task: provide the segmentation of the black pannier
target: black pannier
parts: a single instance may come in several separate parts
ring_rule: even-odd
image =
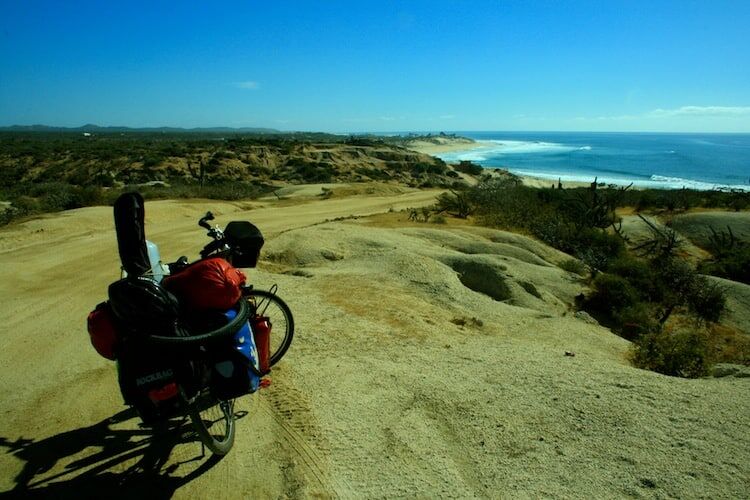
[[[226,227],[224,234],[228,244],[232,248],[231,259],[232,264],[236,267],[245,268],[252,268],[256,267],[260,251],[264,243],[264,239],[259,229],[251,223],[246,221],[232,221]]]
[[[109,286],[109,300],[112,311],[119,326],[124,328],[128,331],[136,331],[142,335],[155,334],[166,336],[176,334],[176,325],[179,313],[179,306],[177,298],[154,280],[143,276],[138,277],[128,277],[113,283]]]
[[[131,276],[139,276],[150,270],[150,264],[147,251],[144,222],[145,211],[143,198],[138,192],[123,193],[114,203],[114,218],[119,252],[123,268]]]
[[[197,393],[207,375],[198,371],[201,365],[191,362],[187,356],[179,356],[170,349],[158,348],[152,345],[145,345],[141,340],[131,339],[120,352],[117,362],[119,386],[125,403],[134,407],[145,424],[150,424],[179,414],[186,398],[191,398]],[[183,391],[183,396],[178,392]]]

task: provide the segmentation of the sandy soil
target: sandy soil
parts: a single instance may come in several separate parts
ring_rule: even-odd
[[[449,152],[476,149],[484,146],[484,144],[468,139],[462,138],[441,138],[435,137],[432,142],[424,141],[411,141],[408,145],[409,149],[422,153],[432,155]]]
[[[296,315],[297,333],[291,350],[272,375],[272,386],[238,402],[238,437],[233,449],[221,462],[201,456],[201,448],[188,428],[154,439],[121,404],[112,363],[99,357],[89,345],[84,323],[88,310],[105,298],[107,285],[118,277],[118,258],[110,208],[88,208],[46,217],[0,231],[0,315],[4,343],[0,355],[0,445],[0,489],[9,496],[33,493],[59,498],[115,496],[246,498],[370,497],[747,498],[750,492],[750,379],[733,377],[695,380],[676,379],[632,368],[627,361],[628,342],[568,312],[583,284],[556,265],[569,257],[520,235],[468,226],[413,224],[399,210],[431,203],[436,192],[407,191],[399,193],[264,200],[250,203],[167,201],[147,204],[147,236],[159,244],[164,258],[197,254],[205,238],[194,222],[210,208],[220,224],[236,219],[252,220],[268,237],[259,269],[247,271],[254,284],[265,289],[275,282]],[[382,213],[374,220],[357,216]]]

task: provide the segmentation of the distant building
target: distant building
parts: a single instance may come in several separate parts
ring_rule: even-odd
[[[92,135],[91,133],[87,132],[83,132],[83,136],[86,137],[91,137]]]

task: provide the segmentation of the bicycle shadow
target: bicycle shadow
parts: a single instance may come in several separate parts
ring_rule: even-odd
[[[12,441],[0,436],[0,446],[6,447],[9,453],[26,462],[15,478],[16,485],[12,490],[0,493],[0,499],[20,497],[69,498],[130,498],[142,495],[146,498],[170,498],[178,488],[198,477],[218,463],[221,458],[204,450],[187,419],[170,420],[160,432],[130,424],[122,429],[112,427],[137,418],[136,412],[129,408],[93,425],[61,433],[38,441],[22,438]],[[176,446],[187,443],[194,443],[195,456],[181,460],[171,457]],[[186,475],[176,475],[182,467],[191,469]],[[93,453],[85,454],[86,448],[94,448]],[[182,448],[192,451],[192,446]],[[66,458],[72,461],[64,464]]]

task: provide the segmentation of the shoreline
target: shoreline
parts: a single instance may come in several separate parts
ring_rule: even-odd
[[[557,179],[551,179],[527,175],[520,175],[509,171],[512,174],[520,178],[523,185],[528,187],[539,188],[548,188],[552,186],[557,187],[558,183]],[[572,181],[561,181],[563,188],[567,188],[590,187],[593,181],[588,182],[582,181]]]
[[[595,181],[600,185],[624,187],[632,184],[631,189],[642,190],[667,190],[672,191],[685,189],[695,191],[746,192],[750,192],[750,187],[715,184],[701,181],[690,181],[682,182],[668,180],[664,181],[631,179],[614,179],[595,176],[586,181],[582,176],[550,174],[549,175],[541,174],[536,175],[528,172],[521,172],[504,169],[522,179],[525,185],[536,187],[548,187],[552,184],[557,185],[559,179],[564,187],[588,187]],[[495,167],[484,167],[488,169],[495,169]]]
[[[469,151],[486,146],[480,142],[465,138],[448,138],[436,137],[434,142],[429,142],[425,140],[417,140],[409,142],[406,147],[410,150],[429,155],[434,156],[440,153],[458,152],[465,151]]]
[[[552,173],[534,172],[527,169],[513,169],[506,167],[488,167],[475,160],[468,160],[482,166],[486,170],[505,170],[521,178],[524,185],[535,187],[549,187],[553,184],[557,186],[558,180],[565,186],[574,187],[588,187],[596,179],[598,183],[623,187],[632,184],[632,188],[643,190],[649,189],[670,190],[677,190],[686,189],[699,191],[750,192],[750,186],[722,184],[705,181],[655,175],[648,179],[642,178],[629,179],[613,178],[594,174],[588,179],[583,175],[572,173]],[[476,140],[465,138],[436,138],[440,142],[415,141],[407,146],[412,150],[438,157],[445,153],[470,153],[479,149],[487,148],[490,141]],[[449,164],[456,164],[460,161],[444,160]]]

